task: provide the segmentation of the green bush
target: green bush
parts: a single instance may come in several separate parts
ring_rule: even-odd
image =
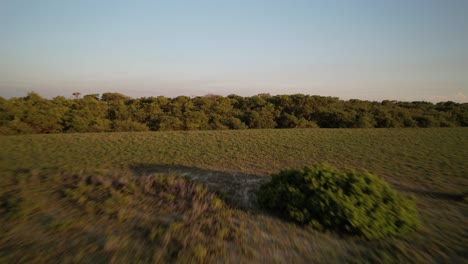
[[[315,166],[305,167],[301,170],[292,169],[288,170],[283,170],[277,174],[272,175],[272,180],[261,187],[258,194],[259,204],[263,207],[280,213],[284,218],[302,224],[306,224],[315,228],[324,229],[364,236],[369,239],[401,234],[411,230],[418,226],[419,222],[415,205],[412,200],[407,197],[400,195],[383,180],[372,174],[357,172],[353,170],[342,171],[327,165],[320,164]]]

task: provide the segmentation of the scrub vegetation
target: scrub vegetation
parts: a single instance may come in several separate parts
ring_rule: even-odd
[[[303,94],[270,96],[269,94],[260,94],[252,97],[207,95],[192,98],[185,96],[167,98],[162,96],[134,99],[118,93],[90,94],[81,98],[79,93],[75,93],[75,98],[56,97],[51,100],[43,98],[38,93],[29,93],[26,97],[6,99],[0,97],[0,134],[63,133],[92,132],[154,131],[201,130],[217,130],[259,128],[385,128],[412,127],[445,127],[468,126],[468,104],[445,102],[434,104],[426,102],[408,102],[390,101],[374,102],[358,100],[340,100],[335,97],[312,96]]]
[[[0,136],[0,262],[139,262],[292,262],[296,263],[367,262],[427,263],[432,262],[459,263],[466,262],[467,229],[466,225],[468,180],[468,132],[466,128],[407,129],[267,129],[257,130],[90,133]],[[418,212],[419,225],[408,232],[366,237],[362,232],[299,224],[283,220],[278,214],[262,210],[256,202],[260,186],[272,180],[271,174],[282,174],[319,163],[326,163],[338,169],[325,168],[339,174],[347,168],[354,168],[360,176],[364,170],[386,181],[394,195],[411,195]]]
[[[381,238],[390,235],[398,235],[412,230],[419,225],[416,207],[409,198],[400,195],[385,182],[374,175],[369,173],[360,173],[352,170],[342,171],[323,164],[307,167],[300,170],[295,169],[283,170],[279,173],[272,175],[272,181],[262,186],[258,195],[260,205],[268,209],[274,210],[285,218],[301,224],[306,224],[320,230],[325,229],[334,230],[350,234],[361,235],[369,239]]]

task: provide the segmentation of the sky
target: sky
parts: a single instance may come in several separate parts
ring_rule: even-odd
[[[45,97],[52,98],[59,95],[71,97],[72,93],[91,94],[107,92],[119,92],[135,98],[160,95],[174,97],[180,95],[197,96],[209,94],[250,96],[261,93],[280,94],[306,94],[338,97],[344,99],[419,101],[445,101],[468,102],[468,0],[289,0],[183,1],[55,0],[0,0],[0,96],[6,98],[26,96],[28,92],[35,91]]]

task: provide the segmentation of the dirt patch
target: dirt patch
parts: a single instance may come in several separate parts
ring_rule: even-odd
[[[257,203],[256,192],[262,184],[269,181],[270,177],[266,175],[265,176],[235,172],[229,172],[209,170],[204,169],[180,166],[151,165],[143,164],[136,164],[129,167],[138,175],[146,175],[155,173],[159,174],[174,174],[183,176],[200,183],[207,187],[211,191],[219,193],[230,205],[244,209],[257,209]]]

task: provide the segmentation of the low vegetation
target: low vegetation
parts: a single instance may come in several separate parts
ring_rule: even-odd
[[[468,126],[468,104],[445,102],[434,104],[427,102],[409,102],[389,101],[375,102],[356,100],[340,100],[334,97],[313,96],[300,94],[271,96],[267,93],[249,97],[243,97],[235,95],[224,96],[210,95],[192,98],[185,96],[167,98],[162,96],[134,99],[118,93],[90,94],[80,98],[80,93],[75,93],[75,98],[56,97],[50,100],[43,98],[38,93],[29,93],[26,97],[6,99],[0,97],[0,134],[67,133],[92,132],[156,131],[179,130],[216,130],[258,128],[387,128],[410,127],[445,127]]]
[[[344,233],[361,235],[369,239],[381,238],[390,235],[399,235],[412,230],[419,224],[416,208],[412,201],[396,192],[384,181],[376,176],[369,173],[360,173],[353,170],[342,171],[324,164],[306,167],[300,170],[295,169],[283,170],[277,174],[272,175],[272,180],[261,187],[258,195],[260,205],[266,208],[277,212],[287,219],[303,224],[307,224],[315,228],[332,230]]]
[[[56,261],[73,262],[200,262],[239,262],[348,263],[374,262],[387,263],[431,262],[466,263],[466,228],[468,176],[468,132],[466,128],[430,128],[426,129],[279,129],[175,132],[99,133],[0,136],[0,262],[31,263]],[[261,210],[255,205],[254,192],[261,184],[272,180],[269,176],[287,168],[299,168],[320,163],[327,163],[339,169],[352,168],[378,175],[400,194],[413,195],[421,225],[412,232],[369,240],[364,235],[352,236],[340,231],[321,230],[307,225],[296,224]],[[246,198],[252,199],[250,206],[241,206]],[[175,176],[189,177],[193,182]],[[198,182],[203,183],[206,188],[199,187]]]
[[[0,232],[0,263],[23,262],[109,262],[148,262],[165,263],[174,261],[183,262],[216,262],[226,258],[228,243],[238,243],[241,223],[234,220],[238,214],[235,210],[230,209],[214,194],[197,184],[175,176],[157,175],[135,178],[125,174],[91,173],[66,173],[35,172],[1,177]]]

